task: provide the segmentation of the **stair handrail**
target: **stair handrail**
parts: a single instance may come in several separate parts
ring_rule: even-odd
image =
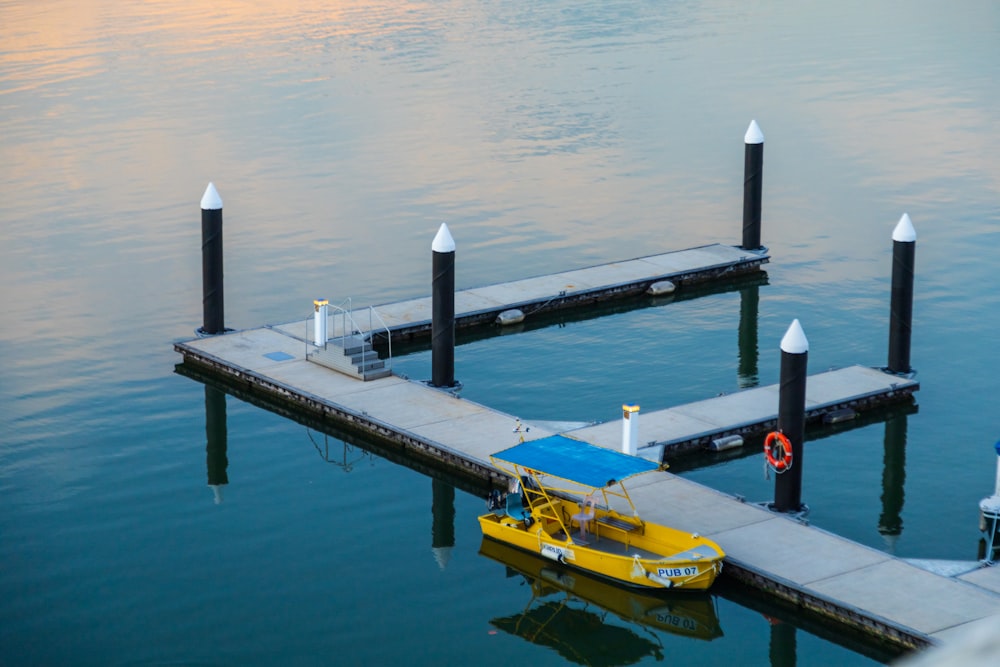
[[[348,297],[339,304],[327,306],[327,325],[335,324],[335,318],[339,316],[341,320],[340,335],[342,349],[347,349],[346,337],[356,335],[372,343],[374,353],[378,360],[378,352],[374,348],[374,334],[383,332],[386,338],[388,350],[388,357],[386,361],[386,369],[391,372],[392,364],[391,333],[389,328],[373,306],[367,306],[369,320],[367,331],[363,331],[353,316],[352,298]],[[316,342],[309,340],[309,324],[312,318],[305,318],[306,332],[304,337],[305,347],[305,359],[309,358],[309,347]],[[364,368],[368,360],[367,356],[369,352],[362,346],[361,356],[362,362],[362,372],[365,373]],[[327,339],[323,341],[322,348],[326,349],[327,342],[338,337],[327,334]],[[328,327],[326,331],[333,331],[336,327],[332,329]],[[375,325],[377,320],[379,326],[377,330]]]
[[[388,352],[387,367],[391,372],[392,364],[391,333],[387,325],[375,309],[374,306],[369,306],[369,339],[373,338],[375,330],[373,322],[373,317],[377,320],[380,325],[380,331],[384,330],[387,342]]]
[[[328,321],[334,319],[339,311],[341,318],[341,347],[345,347],[346,341],[347,324],[350,320],[352,331],[359,329],[354,321],[352,313],[353,313],[352,297],[349,296],[339,304],[330,306],[328,312]],[[336,330],[332,327],[330,331]],[[334,325],[334,322],[329,323]]]
[[[327,316],[329,324],[335,324],[335,318],[340,317],[341,321],[340,336],[342,348],[347,349],[346,337],[358,335],[371,341],[376,330],[375,325],[375,319],[379,324],[379,334],[384,330],[388,345],[387,369],[391,370],[392,366],[391,335],[389,328],[373,306],[368,306],[369,316],[368,330],[364,331],[353,317],[352,297],[348,297],[338,305],[329,305]],[[362,365],[367,362],[368,351],[362,348]],[[339,337],[338,336],[328,337],[323,346],[324,350],[328,341]],[[378,352],[373,348],[372,352],[378,357]]]
[[[339,337],[341,340],[341,347],[346,347],[346,338],[357,334],[361,334],[360,326],[356,322],[350,309],[350,299],[346,299],[344,303],[349,304],[346,309],[340,305],[332,305],[329,307],[328,318],[333,319],[340,317],[341,323],[339,336],[328,337],[328,341]]]

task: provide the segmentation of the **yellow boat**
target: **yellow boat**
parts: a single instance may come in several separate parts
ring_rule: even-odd
[[[512,477],[512,485],[502,507],[478,517],[484,536],[607,579],[641,589],[707,590],[721,571],[724,552],[717,544],[699,535],[641,520],[623,482],[631,477],[661,469],[660,464],[558,435],[522,443],[489,457],[495,466]]]

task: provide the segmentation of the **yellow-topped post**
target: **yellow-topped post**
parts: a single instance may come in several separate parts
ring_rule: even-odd
[[[329,302],[325,299],[314,300],[314,344],[318,347],[325,347],[328,337],[327,332],[328,306]]]
[[[622,408],[623,412],[622,452],[633,456],[637,455],[638,431],[638,424],[637,419],[640,405],[623,404]]]

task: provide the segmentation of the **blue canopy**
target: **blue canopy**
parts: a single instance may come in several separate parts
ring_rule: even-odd
[[[657,463],[559,435],[549,437],[528,441],[494,454],[492,458],[594,488],[606,487],[609,482],[619,482],[631,476],[660,469]]]

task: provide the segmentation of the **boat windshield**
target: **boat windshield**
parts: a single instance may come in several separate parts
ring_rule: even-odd
[[[561,435],[555,435],[522,443],[492,455],[491,459],[500,467],[504,463],[595,489],[617,484],[632,476],[661,469],[658,463],[580,441]]]

